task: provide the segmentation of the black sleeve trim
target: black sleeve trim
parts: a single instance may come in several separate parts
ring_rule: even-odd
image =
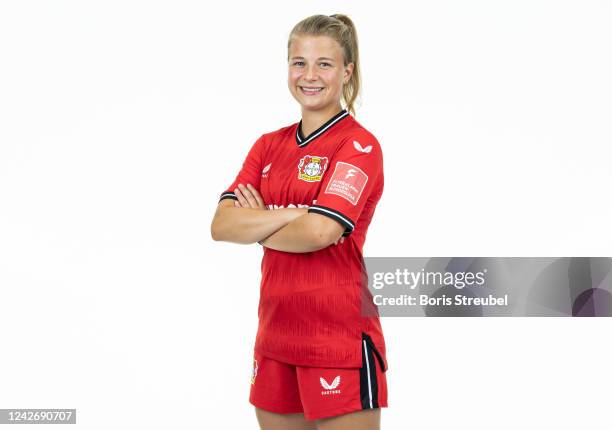
[[[228,199],[238,200],[238,199],[234,192],[223,192],[221,195],[219,200],[218,203],[222,201],[224,199]]]
[[[313,205],[308,208],[308,212],[316,213],[327,216],[335,220],[345,227],[345,231],[343,232],[342,237],[349,236],[354,229],[354,222],[350,218],[338,211],[334,209],[325,206],[317,205]]]

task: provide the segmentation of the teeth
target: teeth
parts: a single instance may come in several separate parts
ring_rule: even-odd
[[[301,87],[304,91],[315,92],[321,91],[322,89],[322,87]]]

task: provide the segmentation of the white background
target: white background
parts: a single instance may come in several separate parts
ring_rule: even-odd
[[[612,6],[607,1],[492,1],[348,2],[330,1],[271,2],[101,1],[3,1],[0,13],[0,408],[77,408],[79,429],[136,428],[258,428],[248,399],[257,312],[261,248],[211,241],[209,227],[219,194],[232,182],[250,146],[261,134],[298,121],[301,113],[286,84],[286,46],[288,33],[298,21],[314,13],[346,13],[354,20],[359,34],[363,91],[357,119],[379,138],[385,157],[385,191],[369,230],[364,256],[612,256],[610,185]],[[546,318],[450,319],[383,318],[388,350],[389,409],[383,410],[383,429],[602,428],[609,424],[608,405],[612,381],[609,319]]]

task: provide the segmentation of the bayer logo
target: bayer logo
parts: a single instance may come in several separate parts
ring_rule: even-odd
[[[321,170],[321,166],[320,163],[316,162],[310,162],[305,166],[304,170],[307,175],[311,176],[315,176],[319,174]]]

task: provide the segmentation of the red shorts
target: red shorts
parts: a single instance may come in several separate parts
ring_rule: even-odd
[[[249,401],[258,408],[279,414],[304,413],[306,421],[330,417],[366,409],[387,407],[387,388],[385,370],[382,358],[366,334],[362,340],[362,368],[328,368],[297,366],[277,361],[259,354],[255,351]]]

